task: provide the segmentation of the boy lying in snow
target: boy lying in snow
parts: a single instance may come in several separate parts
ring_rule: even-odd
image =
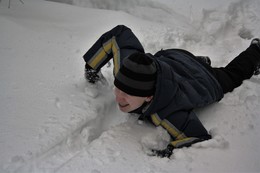
[[[130,29],[123,25],[119,25],[102,35],[90,49],[84,54],[84,59],[86,63],[85,70],[86,79],[91,83],[94,83],[101,78],[98,73],[103,66],[113,57],[115,81],[114,79],[116,101],[121,111],[140,114],[140,119],[151,121],[156,126],[161,126],[167,130],[172,137],[172,141],[165,150],[153,151],[154,155],[162,157],[170,157],[174,148],[187,147],[195,143],[210,139],[211,137],[200,121],[192,110],[201,107],[205,106],[222,99],[224,94],[231,91],[242,84],[243,80],[248,79],[254,74],[259,74],[260,60],[260,39],[253,39],[250,46],[233,60],[226,67],[216,68],[210,67],[210,59],[207,57],[197,57],[185,50],[175,49],[161,50],[154,55],[144,52],[142,45]]]

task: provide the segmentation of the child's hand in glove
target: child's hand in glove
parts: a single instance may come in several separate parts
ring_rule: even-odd
[[[92,68],[86,64],[85,69],[85,77],[88,81],[89,82],[94,84],[94,83],[100,79],[100,76],[98,75],[98,71]]]
[[[164,158],[162,157],[168,157],[168,158],[172,155],[174,147],[173,146],[169,144],[166,149],[160,150],[152,150],[152,152],[153,154],[151,155],[156,156]]]

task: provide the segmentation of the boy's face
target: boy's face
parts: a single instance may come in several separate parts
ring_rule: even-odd
[[[143,105],[144,102],[150,102],[153,97],[154,96],[145,97],[133,96],[129,95],[126,93],[122,91],[116,87],[115,88],[114,92],[116,97],[116,101],[118,104],[119,109],[123,112],[130,112],[138,108]]]

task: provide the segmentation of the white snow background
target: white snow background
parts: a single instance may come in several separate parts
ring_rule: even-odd
[[[37,172],[114,173],[124,172],[129,173],[216,172],[260,172],[260,76],[255,76],[233,92],[226,95],[224,99],[217,103],[203,109],[196,110],[198,116],[213,136],[211,140],[196,144],[189,148],[176,149],[170,159],[148,156],[149,148],[164,148],[170,138],[162,128],[156,128],[149,124],[138,122],[138,116],[121,113],[114,102],[112,65],[105,66],[102,71],[109,84],[99,83],[93,86],[84,80],[84,62],[82,56],[101,35],[118,24],[123,24],[131,28],[140,40],[147,52],[154,53],[160,49],[175,48],[187,49],[196,55],[207,55],[211,57],[213,66],[224,66],[237,55],[248,47],[253,37],[260,37],[260,0],[132,0],[58,0],[68,4],[39,0],[23,0],[24,4],[17,0],[11,0],[11,9],[8,9],[8,0],[0,0],[0,7],[0,173],[12,172],[23,173]]]

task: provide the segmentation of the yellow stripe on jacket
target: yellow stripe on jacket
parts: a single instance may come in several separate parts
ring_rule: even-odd
[[[169,143],[175,147],[173,148],[178,148],[185,145],[193,143],[196,139],[197,140],[199,139],[195,137],[187,137],[184,133],[180,131],[171,123],[166,119],[162,120],[160,118],[158,114],[156,113],[151,115],[152,122],[157,126],[161,125],[164,129],[165,128],[172,137],[176,139],[175,140]]]
[[[88,63],[93,69],[97,69],[99,65],[103,62],[107,60],[108,56],[111,52],[113,53],[114,69],[114,74],[118,74],[117,73],[120,67],[120,51],[117,43],[115,37],[113,37],[106,42],[103,45],[97,52],[88,62]]]

